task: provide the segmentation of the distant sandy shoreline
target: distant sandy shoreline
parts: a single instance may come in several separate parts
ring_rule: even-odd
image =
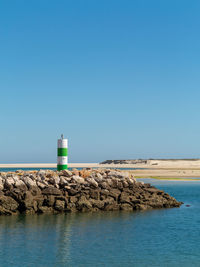
[[[196,160],[149,160],[144,163],[125,164],[123,163],[116,164],[112,163],[111,164],[89,163],[70,163],[68,164],[69,168],[119,168],[142,169],[163,170],[178,170],[176,169],[185,170],[200,170],[200,160],[198,159]],[[0,168],[56,168],[56,163],[16,163],[14,164],[0,164]]]
[[[189,164],[185,161],[177,161],[177,164],[170,164],[170,161],[167,161],[166,164],[160,164],[156,165],[144,164],[146,165],[138,164],[110,164],[88,163],[69,163],[69,168],[116,168],[116,169],[120,168],[131,169],[127,170],[136,176],[136,177],[141,178],[154,178],[152,177],[161,178],[189,178],[200,177],[200,161],[196,162],[196,164]],[[23,164],[0,164],[0,168],[11,168],[15,169],[26,168],[56,168],[57,165],[54,163],[25,163]]]

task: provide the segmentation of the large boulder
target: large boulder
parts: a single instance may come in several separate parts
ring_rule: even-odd
[[[63,170],[59,172],[59,176],[71,177],[73,175],[71,171],[67,170]]]
[[[55,203],[55,209],[58,211],[64,211],[65,207],[65,201],[57,199]]]
[[[33,189],[31,188],[37,187],[36,181],[27,176],[22,178],[24,179],[23,180],[26,185],[28,188],[29,189]]]
[[[17,188],[18,188],[25,191],[27,190],[27,186],[26,185],[23,181],[18,179],[18,181],[16,178],[14,186]]]
[[[98,183],[96,182],[94,178],[89,178],[91,177],[87,178],[86,177],[86,181],[90,184],[89,185],[95,188],[99,187],[98,186]]]
[[[86,183],[85,179],[79,176],[75,175],[73,175],[72,178],[72,182],[75,182],[79,184],[85,184]]]
[[[19,205],[12,197],[8,196],[6,196],[0,195],[0,214],[3,215],[1,214],[8,215],[6,214],[11,215],[13,213],[17,212],[17,210]]]
[[[45,195],[62,195],[62,192],[58,189],[52,186],[48,186],[50,187],[47,187],[42,190],[42,194]]]
[[[15,183],[14,179],[11,177],[7,177],[5,180],[4,184],[4,188],[8,190],[11,190],[13,187]]]
[[[78,210],[81,211],[85,212],[86,211],[90,211],[92,209],[92,205],[90,201],[84,196],[81,196],[81,197],[78,201],[76,205]]]

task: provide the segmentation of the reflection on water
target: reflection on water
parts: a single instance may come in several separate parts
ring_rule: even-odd
[[[121,212],[104,212],[100,213],[71,214],[51,215],[28,215],[10,216],[0,216],[0,266],[23,266],[37,266],[67,266],[73,263],[74,252],[78,249],[80,258],[87,256],[88,258],[92,252],[93,247],[102,249],[100,241],[104,235],[104,240],[109,242],[113,239],[112,235],[115,228],[119,235],[121,235],[127,226],[125,222],[132,216],[137,216],[137,213]],[[148,212],[146,213],[140,213],[139,216],[147,216]],[[86,242],[89,249],[86,252],[85,248]],[[120,222],[121,227],[117,228]]]
[[[58,267],[67,266],[132,266],[136,267],[153,266],[198,266],[200,258],[199,253],[200,248],[199,241],[200,204],[200,184],[182,184],[167,183],[158,186],[173,195],[179,200],[191,205],[190,209],[184,206],[179,209],[174,209],[156,210],[144,212],[110,212],[77,214],[12,216],[13,217],[0,216],[0,267],[17,267],[21,266],[48,267],[54,266]]]

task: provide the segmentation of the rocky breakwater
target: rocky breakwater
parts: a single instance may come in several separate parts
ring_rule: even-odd
[[[23,213],[27,214],[40,213],[81,212],[92,211],[135,210],[142,210],[158,208],[165,208],[178,207],[182,204],[168,194],[148,184],[136,181],[132,175],[127,172],[117,170],[99,169],[100,170],[85,169],[80,171],[76,170],[70,171],[66,170],[58,172],[49,170],[31,171],[20,171],[4,173],[0,172],[0,215],[9,215]]]

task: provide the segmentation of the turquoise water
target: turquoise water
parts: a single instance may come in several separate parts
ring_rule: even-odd
[[[18,170],[30,171],[33,170],[52,170],[56,171],[56,168],[0,168],[0,172],[14,172]]]
[[[134,212],[110,212],[78,214],[56,215],[46,215],[16,216],[8,217],[4,216],[0,217],[0,267],[6,267],[36,266],[46,267],[57,266],[55,267],[68,266],[132,266],[136,267],[151,266],[182,266],[180,267],[200,266],[200,183],[196,182],[179,182],[151,181],[158,187],[164,189],[179,200],[186,203],[180,208],[169,209],[132,213]],[[192,206],[186,208],[186,204]]]

